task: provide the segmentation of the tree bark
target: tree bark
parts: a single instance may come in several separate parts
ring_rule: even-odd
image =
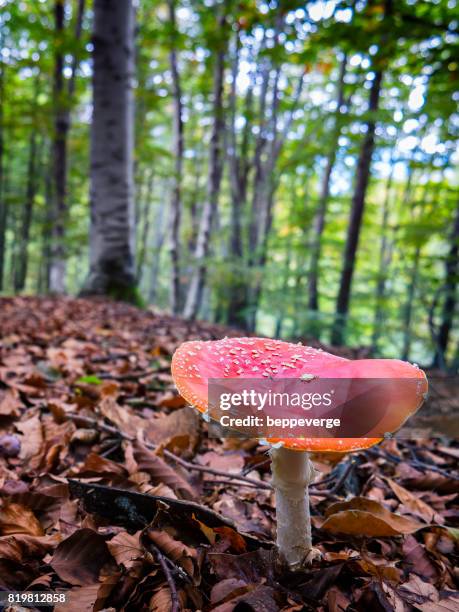
[[[177,63],[176,32],[175,0],[168,0],[170,22],[173,31],[172,35],[170,55],[170,65],[171,69],[174,111],[173,122],[173,154],[175,163],[171,196],[171,231],[170,246],[171,268],[171,290],[170,299],[172,313],[179,314],[181,303],[180,270],[180,232],[182,203],[181,198],[181,191],[183,164],[184,140],[183,110],[181,81]]]
[[[347,64],[347,55],[345,54],[341,62],[338,80],[337,97],[337,107],[335,115],[335,122],[333,130],[333,136],[330,149],[328,154],[321,186],[319,201],[317,210],[313,224],[313,240],[311,245],[310,266],[308,284],[308,308],[313,311],[319,310],[319,292],[318,287],[319,269],[322,241],[322,235],[324,231],[326,218],[326,213],[330,189],[330,181],[336,158],[336,152],[341,131],[340,118],[341,112],[344,102],[345,77]]]
[[[30,230],[34,204],[37,188],[37,139],[35,127],[32,127],[32,133],[30,138],[29,153],[26,193],[22,221],[22,225],[19,240],[19,251],[16,263],[14,279],[14,288],[16,292],[22,291],[25,287],[28,265],[28,253]]]
[[[357,250],[366,198],[367,189],[369,182],[371,162],[374,149],[376,121],[372,116],[366,123],[367,129],[361,147],[357,168],[355,187],[351,208],[346,244],[344,255],[344,261],[336,307],[336,314],[331,336],[331,344],[340,346],[344,341],[351,291],[352,280],[355,268]],[[371,86],[368,111],[372,114],[376,112],[378,108],[383,74],[381,70],[377,70]]]
[[[451,232],[449,252],[445,261],[444,301],[442,310],[441,321],[436,338],[437,348],[434,360],[434,366],[443,367],[446,365],[446,357],[449,341],[454,319],[457,301],[457,289],[459,273],[459,203],[458,203]]]
[[[228,153],[231,202],[231,212],[230,243],[229,248],[232,265],[232,279],[230,283],[226,320],[226,324],[242,329],[247,329],[247,319],[245,309],[247,305],[247,283],[244,256],[244,246],[242,236],[241,216],[247,199],[248,174],[250,166],[248,155],[249,132],[251,124],[250,120],[253,97],[253,82],[249,87],[246,97],[245,105],[246,109],[245,117],[246,121],[239,149],[236,128],[237,97],[236,83],[239,67],[239,56],[240,44],[239,35],[237,35],[232,75],[232,83],[230,92],[228,138],[229,142]]]
[[[120,300],[137,301],[137,294],[135,272],[135,237],[133,163],[133,124],[134,114],[132,84],[134,73],[134,12],[131,0],[94,0],[93,101],[93,118],[91,128],[91,157],[90,180],[91,217],[90,228],[90,272],[83,290],[83,294],[94,294],[107,295]]]
[[[66,268],[65,255],[65,236],[66,204],[65,200],[66,190],[67,151],[66,143],[67,125],[67,114],[65,110],[64,91],[64,54],[61,47],[65,23],[65,5],[64,0],[56,0],[54,7],[55,31],[56,38],[53,92],[53,98],[55,106],[54,119],[53,150],[53,176],[54,200],[53,221],[51,235],[52,244],[50,270],[50,291],[58,293],[64,293]]]
[[[392,257],[392,251],[388,235],[388,228],[391,194],[394,170],[394,152],[393,150],[390,163],[391,165],[389,175],[387,179],[386,190],[382,214],[380,233],[379,267],[378,272],[375,296],[375,307],[373,324],[372,345],[372,350],[377,352],[383,319],[383,305],[388,275],[388,270]]]
[[[65,61],[62,43],[65,27],[65,0],[56,0],[54,7],[55,31],[56,36],[53,93],[54,106],[53,163],[53,220],[51,232],[51,255],[49,275],[49,287],[52,292],[59,293],[65,293],[66,269],[66,249],[65,240],[67,216],[68,212],[67,206],[68,136],[70,128],[71,118],[69,106],[75,89],[75,78],[79,60],[78,54],[74,53],[71,63],[71,75],[67,84],[67,92],[65,88],[64,69]],[[85,6],[85,0],[79,0],[75,29],[75,40],[79,41],[82,30],[82,23]]]
[[[6,192],[4,182],[5,177],[4,166],[4,145],[5,139],[4,132],[5,128],[4,123],[4,83],[5,77],[4,72],[5,70],[3,61],[0,61],[0,293],[4,287],[4,275],[6,243],[6,236],[8,212],[6,197]],[[5,42],[3,33],[0,29],[0,47],[3,48]]]
[[[149,233],[150,233],[151,209],[153,189],[155,174],[153,165],[150,170],[144,196],[142,209],[139,213],[142,219],[142,230],[140,238],[140,242],[137,260],[137,272],[136,274],[139,285],[142,278],[142,272],[145,262],[148,245]]]
[[[403,339],[402,360],[406,361],[409,359],[412,339],[412,331],[411,327],[414,301],[418,282],[419,272],[419,267],[421,255],[421,245],[418,245],[415,250],[414,255],[413,262],[410,274],[411,279],[408,287],[407,296],[403,317]]]
[[[167,214],[171,211],[166,210],[164,206],[159,205],[157,213],[155,215],[155,221],[154,225],[152,247],[153,255],[150,272],[149,296],[148,294],[149,303],[154,303],[155,301],[158,290],[158,279],[161,261],[161,253],[167,234],[168,218]],[[165,186],[159,189],[160,192],[166,190]]]
[[[197,316],[201,303],[207,269],[206,259],[210,251],[210,240],[212,226],[218,204],[222,170],[221,152],[222,136],[224,125],[222,106],[223,88],[226,47],[226,35],[225,31],[226,21],[225,13],[219,20],[219,27],[223,40],[216,54],[214,67],[213,90],[213,124],[210,142],[208,181],[208,194],[203,209],[200,224],[195,253],[196,268],[192,276],[188,290],[184,313],[185,318],[193,319]]]

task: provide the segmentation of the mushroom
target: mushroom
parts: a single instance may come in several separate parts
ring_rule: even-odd
[[[427,382],[424,372],[414,365],[399,360],[381,359],[350,360],[336,356],[319,349],[272,339],[258,338],[226,338],[215,341],[191,341],[183,343],[174,353],[172,361],[172,376],[179,392],[189,403],[203,413],[208,412],[208,379],[241,378],[258,379],[295,378],[305,382],[318,378],[348,379],[369,378],[390,379],[390,384],[384,392],[390,396],[389,408],[377,430],[392,433],[397,431],[420,406],[427,392]],[[272,444],[270,452],[272,460],[272,483],[275,491],[277,526],[277,547],[281,557],[291,569],[297,569],[317,556],[319,552],[312,548],[308,488],[315,478],[316,472],[310,459],[310,452],[339,452],[344,453],[366,449],[380,442],[384,438],[378,437],[344,438],[269,438],[268,442]],[[398,379],[416,379],[416,386],[400,385]]]

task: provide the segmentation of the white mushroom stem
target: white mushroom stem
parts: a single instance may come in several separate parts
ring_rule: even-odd
[[[282,447],[271,449],[272,465],[272,483],[275,491],[276,501],[277,531],[277,545],[280,555],[287,562],[291,569],[295,569],[301,566],[312,550],[311,529],[308,488],[315,478],[316,472],[307,452],[290,450]]]

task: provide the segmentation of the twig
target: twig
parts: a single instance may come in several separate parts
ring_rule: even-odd
[[[355,462],[352,460],[350,460],[344,471],[341,475],[336,481],[335,483],[330,490],[327,491],[327,493],[332,495],[338,491],[355,466]]]
[[[216,476],[220,476],[228,480],[228,486],[231,481],[237,481],[242,487],[242,483],[247,483],[253,485],[258,488],[269,490],[273,489],[272,485],[266,482],[238,474],[234,474],[205,466],[203,466],[187,461],[164,448],[162,451],[164,455],[188,470],[211,474]],[[68,414],[67,417],[93,427],[98,427],[103,431],[130,441],[134,441],[134,438],[125,434],[114,427],[101,423],[94,419],[77,415]],[[321,490],[310,488],[311,495],[327,497],[332,496],[337,489],[327,490]],[[152,450],[156,450],[156,446],[150,443],[146,442],[146,446]],[[325,479],[315,484],[321,484],[327,480]],[[339,487],[343,482],[338,482]],[[348,475],[345,473],[344,478]]]
[[[169,587],[171,595],[171,612],[179,612],[181,608],[180,603],[178,596],[177,590],[174,579],[170,570],[167,563],[168,560],[159,549],[158,547],[151,542],[149,542],[148,545],[154,552],[160,565]]]
[[[219,484],[227,486],[238,487],[244,487],[258,489],[260,486],[249,483],[239,482],[234,481],[232,482],[227,480],[221,479],[222,480],[216,479],[207,479],[203,481],[204,486],[208,484],[213,485],[219,485]]]
[[[132,440],[132,438],[130,438],[118,430],[117,428],[104,423],[90,417],[86,417],[78,414],[67,414],[66,417],[78,423],[91,427],[97,428],[102,431],[109,433],[114,436]]]
[[[268,483],[247,477],[237,474],[233,474],[223,471],[195,464],[187,461],[176,455],[167,449],[163,449],[162,453],[186,469],[225,477],[230,480],[236,480],[253,484],[260,488],[272,489],[272,486]],[[97,427],[101,430],[116,436],[132,442],[134,438],[122,432],[116,428],[91,418],[72,414],[68,414],[67,417],[77,422],[93,427]],[[157,447],[150,443],[146,442],[146,446],[154,451]]]
[[[431,471],[439,474],[447,478],[455,481],[459,481],[459,476],[450,473],[445,470],[433,465],[426,463],[420,461],[416,459],[414,460],[409,460],[400,458],[386,451],[382,452],[376,449],[372,448],[365,451],[363,451],[367,454],[377,457],[385,459],[397,464],[401,463],[405,461],[414,467],[423,470]]]
[[[219,476],[222,476],[228,479],[254,484],[259,488],[272,489],[272,486],[268,483],[238,474],[229,473],[224,471],[195,464],[187,461],[176,455],[167,449],[163,449],[163,454],[173,460],[186,469],[208,473]]]
[[[269,464],[271,463],[271,459],[270,457],[256,464],[250,465],[252,464],[245,466],[241,472],[241,475],[246,476],[249,472]]]
[[[94,357],[90,359],[91,364],[92,363],[103,363],[116,360],[119,359],[128,359],[131,355],[136,356],[136,354],[134,353],[110,353],[110,354],[103,356]]]
[[[150,401],[146,399],[138,398],[125,398],[123,402],[127,404],[130,406],[137,407],[141,407],[158,408],[158,405],[154,402]]]
[[[141,372],[121,375],[117,375],[107,372],[102,372],[95,375],[101,379],[105,379],[121,381],[137,381],[141,378],[144,378],[148,376],[154,375],[158,370],[148,370]]]

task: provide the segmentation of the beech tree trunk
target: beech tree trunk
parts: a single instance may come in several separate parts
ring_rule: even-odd
[[[3,62],[0,62],[0,291],[2,291],[4,287],[4,269],[6,245],[6,233],[8,213],[4,180],[5,179],[4,164],[4,118],[3,114],[4,94],[4,66]],[[4,37],[0,32],[0,45],[3,46],[4,42]]]
[[[174,314],[179,314],[181,303],[180,270],[180,232],[182,203],[181,198],[181,190],[183,163],[184,141],[184,134],[182,94],[181,84],[177,61],[177,51],[175,43],[176,33],[175,0],[169,0],[169,13],[172,30],[172,37],[170,55],[170,62],[172,81],[174,112],[173,121],[173,154],[175,162],[171,200],[171,232],[170,245],[171,267],[171,309]]]
[[[403,346],[401,359],[407,361],[410,355],[412,336],[412,331],[411,327],[414,301],[418,282],[419,270],[419,266],[421,255],[421,247],[420,245],[415,248],[413,263],[410,273],[410,282],[408,288],[406,302],[403,315]]]
[[[335,345],[342,345],[344,341],[346,321],[348,315],[352,281],[355,268],[357,249],[365,204],[367,189],[369,182],[371,162],[374,149],[376,120],[371,118],[366,124],[367,129],[362,143],[358,162],[354,193],[352,201],[343,265],[336,307],[336,315],[331,336],[331,343]],[[383,74],[381,70],[376,70],[370,92],[368,112],[371,114],[376,112],[378,108]]]
[[[208,182],[208,194],[202,212],[195,253],[195,259],[196,267],[192,275],[189,286],[183,315],[191,320],[197,317],[201,304],[207,269],[206,259],[210,251],[210,241],[212,225],[217,209],[220,188],[222,169],[221,151],[224,122],[222,104],[226,43],[221,45],[215,56],[213,87],[213,124],[210,143]],[[220,18],[219,29],[222,37],[227,38],[224,30],[226,23],[226,14]]]
[[[392,257],[392,249],[389,242],[388,231],[388,226],[390,207],[391,192],[394,172],[394,160],[392,151],[390,172],[387,181],[385,199],[384,199],[380,232],[381,236],[379,254],[379,265],[375,296],[375,308],[373,325],[372,346],[373,351],[377,351],[383,320],[384,312],[383,303],[385,295],[386,283],[388,276],[388,270]]]
[[[30,229],[34,204],[37,188],[37,180],[38,176],[37,169],[37,141],[35,127],[32,127],[32,133],[30,139],[26,190],[25,199],[23,210],[22,225],[19,240],[19,251],[16,263],[14,279],[14,288],[16,292],[23,291],[26,282],[28,263],[28,252]]]
[[[149,237],[150,232],[151,212],[153,189],[155,176],[153,165],[150,170],[143,198],[142,207],[136,215],[137,224],[139,224],[139,218],[142,218],[142,230],[139,239],[139,250],[138,250],[136,274],[139,285],[141,283],[143,267],[145,263]]]
[[[239,66],[239,54],[240,44],[239,35],[237,35],[234,61],[233,66],[229,108],[228,145],[228,154],[231,200],[231,219],[229,251],[233,264],[232,277],[229,289],[229,295],[226,319],[226,324],[242,329],[247,329],[247,314],[245,310],[247,306],[247,292],[246,263],[244,259],[244,246],[242,236],[241,216],[243,213],[247,198],[248,176],[250,165],[248,157],[249,139],[251,124],[250,120],[253,103],[253,82],[249,87],[245,102],[245,114],[246,120],[239,149],[236,132],[236,100],[237,96],[236,83]]]
[[[67,116],[64,105],[64,55],[62,49],[62,40],[65,22],[65,0],[56,0],[54,5],[55,35],[58,42],[56,46],[54,70],[53,97],[55,106],[53,142],[53,220],[51,236],[50,290],[57,293],[65,293],[65,276],[66,270],[64,241],[65,237],[65,226],[66,208],[65,204],[66,182],[67,152],[66,142],[67,124],[66,126]]]
[[[134,114],[132,84],[134,73],[134,12],[131,0],[94,0],[93,101],[93,118],[91,126],[91,153],[90,186],[91,213],[90,228],[90,271],[83,290],[83,294],[98,294],[129,301],[136,301],[134,192],[133,175],[133,124]]]
[[[65,0],[55,0],[54,10],[56,43],[53,90],[53,98],[55,106],[54,117],[53,152],[53,216],[51,232],[51,250],[49,274],[49,289],[54,293],[65,293],[66,271],[66,246],[65,242],[67,214],[67,200],[68,134],[70,129],[71,117],[69,105],[74,92],[75,78],[79,59],[76,51],[73,55],[70,68],[71,74],[66,86],[64,75],[65,58],[62,43],[65,27]],[[75,39],[77,43],[81,36],[83,15],[85,7],[85,0],[79,0],[75,28]]]
[[[338,141],[341,131],[340,119],[341,109],[344,103],[344,94],[345,78],[347,62],[347,55],[345,54],[340,66],[337,94],[337,105],[333,137],[327,159],[321,186],[319,201],[313,224],[313,240],[311,246],[311,252],[310,267],[308,283],[308,306],[310,310],[315,311],[319,310],[319,293],[318,289],[319,269],[322,241],[322,235],[324,231],[326,218],[326,213],[330,189],[330,181],[336,158],[336,153],[338,145]]]
[[[450,336],[452,330],[457,301],[457,289],[459,273],[459,204],[458,202],[450,239],[450,249],[445,262],[444,300],[443,305],[440,325],[437,335],[437,348],[434,361],[434,365],[438,367],[445,367],[446,357]]]

